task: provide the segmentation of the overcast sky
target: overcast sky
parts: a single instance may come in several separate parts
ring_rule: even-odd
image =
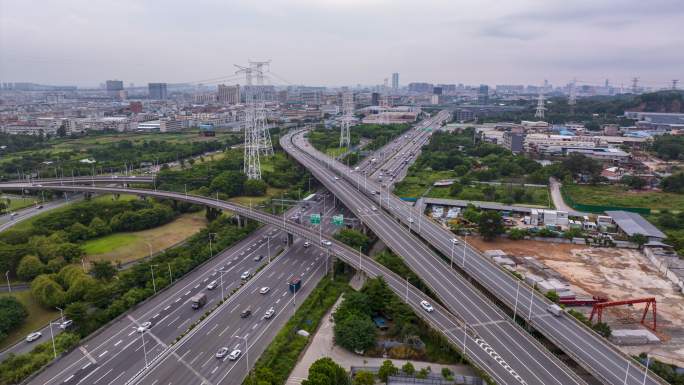
[[[400,72],[400,84],[416,81],[475,84],[541,84],[545,78],[555,84],[564,84],[574,77],[581,82],[601,83],[608,77],[616,86],[638,76],[644,85],[665,86],[673,79],[684,79],[684,8],[681,0],[295,0],[0,0],[0,80],[92,86],[114,78],[141,85],[150,82],[190,82],[233,75],[233,64],[244,64],[249,60],[271,59],[274,84],[342,85],[380,84],[394,72]]]

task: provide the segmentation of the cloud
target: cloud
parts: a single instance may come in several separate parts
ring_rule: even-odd
[[[291,82],[324,85],[379,84],[394,71],[400,72],[401,82],[424,81],[476,84],[529,83],[538,84],[545,78],[562,84],[574,77],[595,79],[637,76],[659,82],[682,76],[678,65],[684,61],[684,48],[680,30],[684,12],[678,0],[575,0],[571,1],[549,0],[426,0],[419,2],[403,0],[198,0],[191,3],[179,0],[61,0],[57,3],[34,0],[1,0],[0,5],[0,77],[3,81],[29,81],[66,84],[95,85],[114,77],[141,84],[151,81],[179,82],[234,74],[233,64],[246,63],[248,59],[272,59],[272,70]]]

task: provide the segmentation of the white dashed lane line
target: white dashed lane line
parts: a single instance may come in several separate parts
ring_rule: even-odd
[[[121,340],[117,341],[114,345],[115,347],[119,345],[122,341],[123,340]]]

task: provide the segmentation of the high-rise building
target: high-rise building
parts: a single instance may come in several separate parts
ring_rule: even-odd
[[[489,100],[489,89],[488,85],[483,84],[479,86],[478,97],[478,103],[484,105],[488,104]]]
[[[223,103],[234,105],[240,103],[240,85],[229,86],[222,84],[218,85],[217,98],[218,102]]]
[[[377,92],[373,92],[371,95],[371,105],[374,106],[379,106],[380,98],[380,94]]]
[[[143,109],[143,107],[142,103],[138,101],[134,101],[129,103],[129,108],[132,113],[142,113]]]
[[[392,74],[392,89],[394,90],[398,90],[399,88],[399,73],[396,73],[396,72]]]
[[[117,80],[107,80],[106,83],[106,91],[118,93],[118,91],[122,91],[124,89],[123,85],[123,81]]]
[[[420,82],[418,83],[409,83],[408,87],[410,92],[428,93],[432,92],[433,84]]]
[[[443,90],[442,87],[433,87],[433,95],[441,95],[443,94]]]
[[[148,90],[150,99],[157,100],[163,100],[167,99],[167,83],[148,83]]]

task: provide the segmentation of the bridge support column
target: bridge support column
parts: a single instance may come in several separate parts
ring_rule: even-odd
[[[221,214],[221,210],[212,208],[213,207],[207,206],[205,208],[205,216],[207,220],[212,221],[216,219]]]
[[[92,193],[88,192],[85,192],[84,195],[84,200],[88,201],[91,200],[92,196]]]
[[[242,228],[243,226],[243,220],[241,216],[237,214],[236,213],[235,217],[237,224],[238,228]]]
[[[287,235],[287,243],[288,247],[292,245],[294,241],[294,237],[293,234],[289,233]]]

